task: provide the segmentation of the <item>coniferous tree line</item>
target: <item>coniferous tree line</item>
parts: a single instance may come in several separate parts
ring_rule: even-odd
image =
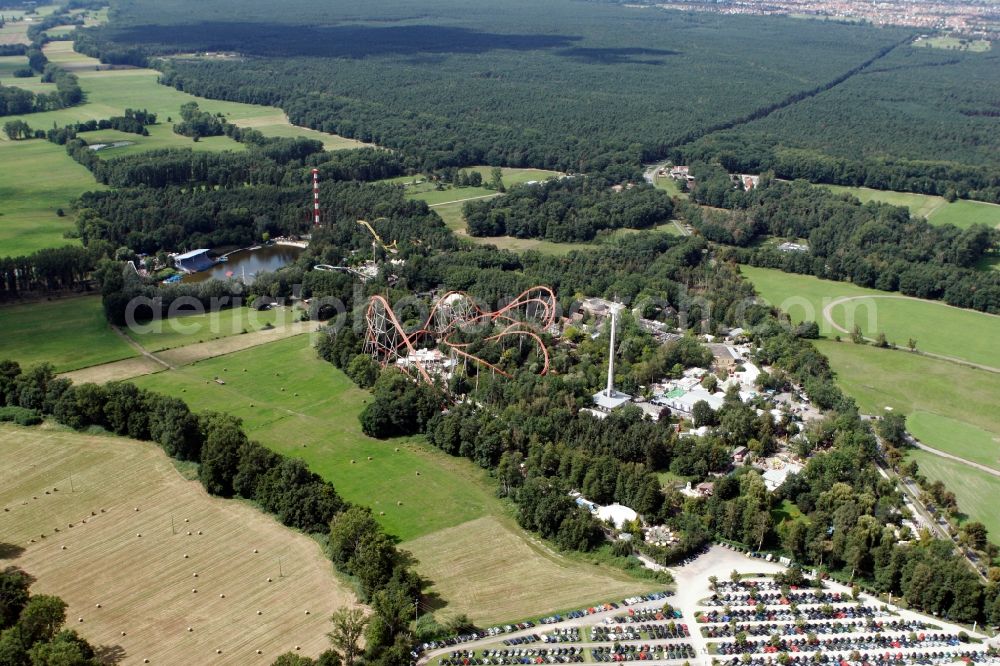
[[[612,189],[614,184],[601,177],[574,177],[515,187],[503,198],[467,202],[463,209],[471,236],[497,236],[508,235],[520,238],[541,238],[558,242],[589,241],[601,230],[648,228],[670,220],[673,210],[672,202],[666,193],[645,184],[633,187]]]
[[[75,385],[67,379],[55,377],[50,365],[39,365],[23,371],[15,361],[0,361],[0,405],[10,405],[51,417],[78,431],[97,426],[121,436],[157,443],[171,458],[198,463],[198,479],[209,493],[223,497],[241,497],[252,501],[290,527],[325,537],[333,564],[356,581],[358,594],[375,611],[366,634],[366,655],[368,663],[392,666],[405,662],[410,648],[409,612],[424,583],[410,568],[410,557],[398,548],[365,507],[352,505],[339,496],[333,485],[309,470],[303,461],[275,453],[247,437],[238,418],[215,412],[193,413],[182,400],[119,382]],[[21,623],[0,635],[0,646],[33,650],[35,645],[51,641],[74,642],[75,636],[55,633],[61,623],[55,613],[50,632],[30,637],[17,631],[29,625]],[[3,628],[8,627],[16,606],[1,605]],[[6,589],[0,587],[4,602]]]

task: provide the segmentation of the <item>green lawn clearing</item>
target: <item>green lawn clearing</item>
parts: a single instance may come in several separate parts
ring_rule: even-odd
[[[907,417],[907,429],[917,439],[929,445],[933,442],[950,442],[947,452],[965,459],[996,469],[1000,472],[1000,432],[991,432],[952,418],[928,412],[916,411]]]
[[[847,338],[856,323],[866,336],[873,338],[882,331],[889,341],[905,348],[910,338],[915,339],[919,350],[1000,368],[1000,352],[994,342],[1000,338],[1000,317],[974,311],[951,307],[939,302],[909,299],[894,293],[862,288],[848,283],[823,280],[811,276],[785,273],[779,270],[742,266],[741,271],[754,285],[760,295],[770,303],[788,312],[794,322],[809,320],[819,323],[822,335],[832,336],[839,334]],[[853,299],[836,305],[834,303],[846,298]],[[823,315],[828,308],[829,318]]]
[[[59,373],[136,356],[137,352],[112,330],[105,320],[99,296],[88,296],[0,307],[0,329],[4,332],[0,339],[0,359],[13,359],[24,367],[46,362],[51,363]]]
[[[102,185],[95,183],[89,171],[68,157],[63,147],[42,140],[0,141],[0,256],[24,256],[45,247],[56,247],[79,242],[64,238],[64,233],[75,228],[71,203],[84,191],[104,189]],[[61,218],[57,212],[61,208],[65,213]]]
[[[945,198],[940,196],[872,189],[864,187],[850,187],[825,184],[821,186],[836,192],[849,193],[864,203],[875,201],[908,208],[912,215],[923,217],[933,224],[938,225],[950,224],[962,228],[966,228],[975,224],[982,224],[992,227],[1000,227],[1000,205],[970,200],[959,200],[949,203]]]
[[[1000,496],[1000,478],[970,467],[961,463],[945,459],[930,453],[918,450],[910,450],[906,457],[917,462],[920,473],[932,481],[940,480],[946,488],[955,494],[960,511],[966,515],[967,519],[982,522],[987,528],[991,541],[996,541],[1000,535],[1000,513],[996,509],[996,498]]]
[[[1000,228],[1000,205],[977,201],[965,200],[959,200],[938,209],[931,217],[929,221],[935,224],[951,224],[963,228],[976,224],[981,224],[995,228]]]
[[[1000,375],[900,350],[886,350],[867,345],[822,340],[816,342],[817,349],[829,359],[841,388],[856,400],[862,411],[871,414],[881,414],[886,406],[905,414],[912,422],[913,434],[927,445],[980,463],[996,465],[996,438],[1000,438],[1000,414],[995,407],[1000,401]]]
[[[170,124],[159,123],[147,128],[150,136],[143,136],[117,130],[100,130],[82,133],[79,136],[92,146],[96,144],[112,144],[118,142],[127,142],[131,145],[101,148],[98,154],[103,158],[109,158],[159,149],[172,148],[191,149],[195,151],[211,152],[232,151],[240,152],[246,149],[244,145],[226,136],[203,137],[196,142],[190,138],[175,133]]]
[[[343,373],[317,357],[309,335],[302,335],[136,379],[139,385],[181,397],[196,409],[226,411],[243,419],[249,435],[276,450],[304,459],[313,470],[330,480],[347,499],[371,506],[388,531],[404,540],[483,516],[498,505],[482,472],[461,459],[452,458],[431,449],[419,440],[378,441],[364,436],[357,418],[370,394],[356,387]],[[216,376],[226,383],[218,385]]]
[[[298,320],[301,312],[298,308],[278,307],[262,311],[246,307],[226,309],[210,313],[182,315],[148,323],[127,331],[129,336],[149,351],[155,352],[200,342],[204,342],[271,327],[282,328]]]
[[[956,50],[983,53],[991,50],[991,41],[982,39],[970,39],[951,36],[938,36],[927,38],[919,38],[912,43],[913,48],[933,48],[949,50]]]

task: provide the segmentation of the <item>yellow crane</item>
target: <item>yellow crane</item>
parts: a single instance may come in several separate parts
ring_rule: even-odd
[[[396,240],[389,244],[383,240],[368,221],[364,220],[357,220],[358,224],[363,226],[372,234],[373,238],[372,246],[373,248],[373,263],[376,263],[376,250],[380,245],[387,253],[394,254],[398,253]],[[380,217],[372,221],[376,222],[389,219],[384,217]]]

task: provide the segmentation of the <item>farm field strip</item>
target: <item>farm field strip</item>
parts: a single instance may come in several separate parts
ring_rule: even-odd
[[[0,359],[12,359],[27,367],[43,362],[52,363],[57,372],[65,372],[134,357],[138,354],[110,328],[105,319],[99,296],[83,296],[50,301],[0,306],[0,328],[5,332],[0,338]]]
[[[770,303],[785,310],[796,324],[804,320],[817,321],[824,336],[845,335],[834,324],[849,331],[857,323],[865,336],[872,338],[882,331],[890,341],[904,348],[911,337],[916,340],[918,350],[1000,368],[1000,355],[992,341],[1000,338],[1000,317],[979,312],[952,307],[940,302],[907,298],[899,294],[863,288],[849,283],[824,280],[811,276],[786,273],[779,270],[742,266],[741,271],[754,285],[760,295]]]
[[[579,566],[556,554],[543,544],[529,538],[505,521],[493,516],[488,516],[403,543],[401,547],[413,553],[422,564],[418,570],[432,582],[431,591],[448,600],[447,613],[465,613],[477,623],[484,626],[532,615],[544,615],[564,609],[579,607],[601,599],[617,599],[661,589],[662,583],[636,581],[623,575],[601,570],[582,575]]]
[[[304,460],[312,470],[331,482],[346,499],[371,507],[388,532],[402,539],[402,547],[415,553],[418,572],[430,578],[446,603],[445,613],[474,611],[475,620],[525,618],[548,606],[554,591],[539,576],[576,581],[561,592],[576,605],[608,596],[607,589],[649,589],[649,584],[633,580],[620,571],[570,560],[533,541],[507,518],[509,509],[496,498],[487,474],[466,460],[445,455],[418,437],[379,441],[362,434],[357,416],[370,396],[338,370],[317,358],[308,336],[299,336],[136,379],[135,384],[182,398],[197,409],[225,411],[241,418],[250,437],[280,452]],[[507,577],[502,590],[495,576],[515,565],[531,576],[523,579]],[[466,590],[471,586],[486,591],[473,608]],[[457,546],[458,534],[475,542],[468,550]]]
[[[29,429],[0,425],[0,503],[6,510],[0,516],[4,538],[26,549],[11,562],[37,578],[32,592],[58,594],[69,604],[67,625],[101,647],[104,655],[130,663],[147,658],[157,663],[269,664],[280,654],[300,646],[303,654],[316,655],[328,646],[324,633],[330,612],[355,600],[348,588],[334,577],[331,566],[314,540],[289,530],[245,503],[209,497],[197,482],[184,480],[165,454],[153,444],[108,436],[89,436],[48,426]]]
[[[821,186],[838,193],[849,193],[864,203],[875,201],[908,208],[912,215],[923,217],[933,224],[952,224],[962,229],[977,223],[996,228],[1000,226],[1000,205],[971,200],[960,200],[949,202],[941,196],[873,189],[864,187],[844,186],[823,184]]]

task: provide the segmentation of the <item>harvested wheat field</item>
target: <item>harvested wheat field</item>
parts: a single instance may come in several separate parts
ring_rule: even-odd
[[[0,542],[0,566],[17,565],[37,579],[31,592],[56,594],[68,602],[67,625],[101,648],[105,662],[128,664],[256,664],[270,664],[279,654],[292,650],[313,657],[328,647],[329,616],[337,608],[354,602],[351,591],[334,577],[331,565],[313,539],[285,528],[248,504],[210,497],[197,482],[184,479],[164,453],[153,444],[108,436],[89,436],[50,427],[24,428],[0,424]]]

